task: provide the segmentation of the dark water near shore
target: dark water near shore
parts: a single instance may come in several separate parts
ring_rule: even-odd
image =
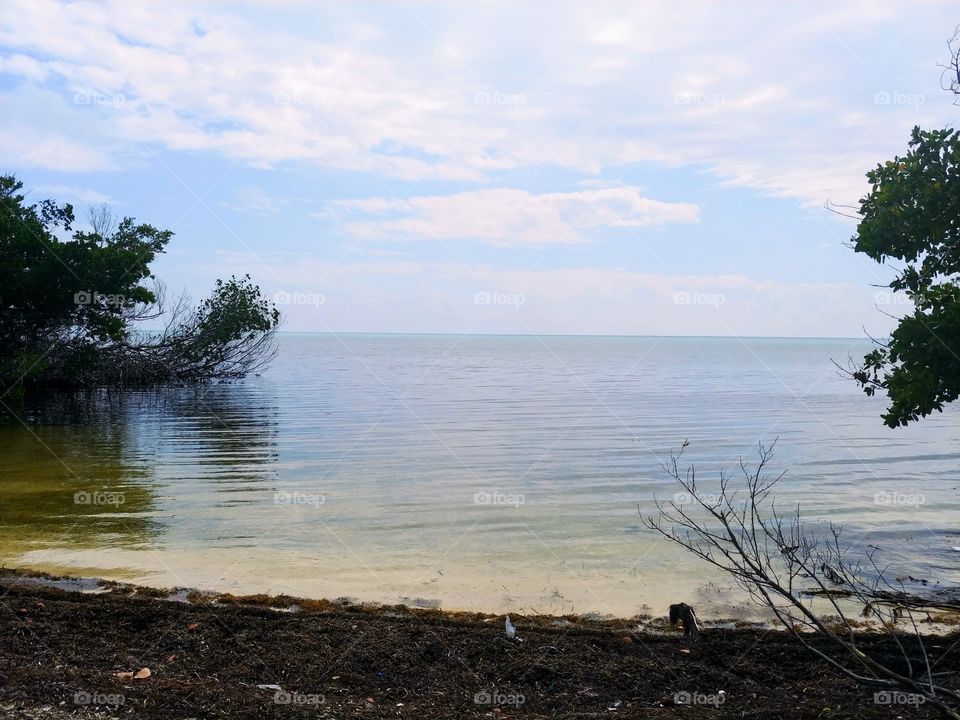
[[[666,603],[685,598],[722,614],[743,601],[718,577],[641,526],[639,512],[651,512],[654,492],[668,498],[675,492],[659,466],[687,438],[686,457],[706,482],[756,455],[756,442],[778,439],[773,469],[788,471],[778,496],[784,504],[798,502],[808,519],[840,522],[852,544],[881,546],[896,570],[960,585],[960,416],[956,408],[907,429],[889,430],[880,421],[882,398],[868,399],[830,363],[862,355],[869,345],[861,340],[331,335],[282,335],[280,356],[267,374],[240,384],[126,393],[28,405],[0,424],[0,561],[9,566],[98,575],[157,585],[364,599],[464,608],[632,614],[646,604],[659,611]]]

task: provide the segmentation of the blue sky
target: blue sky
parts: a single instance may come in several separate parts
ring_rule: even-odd
[[[176,232],[155,269],[170,289],[202,297],[218,277],[247,272],[282,306],[288,330],[820,336],[882,334],[903,305],[879,289],[893,274],[845,248],[855,225],[823,208],[825,201],[852,204],[866,191],[865,170],[905,149],[910,127],[954,124],[957,110],[940,84],[947,43],[960,17],[949,1],[752,2],[395,2],[67,3],[13,0],[0,7],[0,86],[4,95],[0,129],[5,171],[20,175],[36,199],[50,196],[74,203],[83,218],[88,205],[108,202],[116,211]]]

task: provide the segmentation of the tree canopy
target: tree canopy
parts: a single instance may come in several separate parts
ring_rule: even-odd
[[[887,391],[890,403],[882,419],[890,427],[902,426],[941,409],[960,396],[960,132],[954,129],[924,131],[914,127],[907,154],[881,164],[867,174],[872,189],[860,202],[860,221],[853,242],[854,249],[880,263],[897,263],[897,272],[889,287],[906,295],[913,303],[913,312],[901,318],[889,339],[865,356],[863,365],[852,373],[869,396],[879,389]]]
[[[90,230],[76,230],[73,206],[48,200],[28,205],[22,192],[24,183],[11,175],[0,177],[0,395],[15,389],[39,385],[96,386],[119,384],[150,384],[240,377],[263,366],[274,354],[274,334],[280,320],[279,312],[263,298],[248,276],[217,281],[211,296],[193,308],[184,296],[169,304],[162,287],[149,268],[170,240],[173,233],[126,217],[116,222],[105,207],[91,213]]]

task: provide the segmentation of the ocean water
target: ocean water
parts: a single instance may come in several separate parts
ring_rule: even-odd
[[[644,527],[640,519],[679,491],[661,467],[686,440],[681,466],[693,465],[707,491],[722,471],[739,472],[739,461],[755,462],[758,443],[776,443],[771,471],[785,473],[776,496],[781,508],[795,506],[817,527],[834,521],[857,553],[878,546],[892,573],[960,585],[960,414],[955,407],[905,430],[882,426],[883,398],[868,398],[833,366],[870,349],[864,340],[283,334],[278,359],[264,375],[241,383],[48,399],[16,409],[17,417],[0,421],[0,562],[7,566],[233,592],[263,592],[493,611],[630,614],[684,600],[706,615],[750,615],[745,598],[725,577]]]

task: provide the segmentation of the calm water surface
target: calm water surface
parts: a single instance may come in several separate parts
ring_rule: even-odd
[[[861,355],[870,345],[859,340],[340,335],[286,335],[270,372],[241,384],[47,401],[17,409],[19,419],[0,421],[0,562],[6,565],[130,580],[143,584],[332,597],[491,610],[630,614],[685,599],[720,615],[738,611],[744,600],[723,579],[642,527],[639,514],[652,511],[654,494],[670,499],[676,491],[659,466],[688,438],[686,455],[705,482],[755,456],[757,442],[777,439],[775,470],[788,470],[778,497],[784,505],[797,502],[810,520],[840,522],[852,544],[881,546],[896,570],[960,585],[960,415],[955,408],[908,429],[888,430],[879,420],[883,399],[868,399],[830,363]]]

